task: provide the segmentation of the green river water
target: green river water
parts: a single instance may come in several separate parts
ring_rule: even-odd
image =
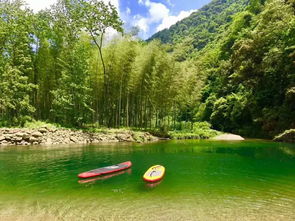
[[[256,140],[240,142],[192,141],[168,141],[146,144],[109,144],[78,146],[32,147],[0,147],[0,220],[169,220],[295,220],[295,145]],[[100,177],[96,180],[79,181],[76,174],[92,169],[122,162],[131,160],[134,166],[130,169],[110,177]],[[160,164],[166,167],[166,173],[164,178],[161,182],[154,185],[148,185],[142,180],[142,176],[149,167],[156,164]]]

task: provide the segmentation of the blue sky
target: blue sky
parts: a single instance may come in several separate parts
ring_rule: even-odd
[[[205,5],[209,3],[212,0],[120,0],[119,3],[120,15],[124,22],[126,27],[138,26],[141,30],[139,34],[141,38],[145,39],[149,37],[156,32],[164,29],[169,27],[174,24],[178,21],[188,16],[193,12]]]
[[[141,30],[139,34],[140,38],[146,39],[156,32],[164,29],[169,27],[174,24],[178,21],[188,16],[193,12],[205,5],[209,3],[212,0],[101,0],[105,2],[109,1],[116,6],[119,12],[120,16],[124,22],[127,29],[133,26],[138,26]],[[53,4],[57,3],[57,0],[25,0],[29,7],[30,7],[36,12],[40,10],[48,7]]]

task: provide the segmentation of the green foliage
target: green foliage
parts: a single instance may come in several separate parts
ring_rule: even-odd
[[[32,58],[30,52],[31,48],[30,46],[32,39],[29,34],[32,29],[32,15],[30,11],[21,9],[21,3],[17,1],[12,3],[8,2],[0,3],[1,26],[0,31],[1,39],[0,52],[1,56],[0,61],[0,114],[3,126],[16,125],[22,125],[26,119],[30,119],[30,116],[35,110],[30,101],[30,94],[35,87],[32,83],[29,82],[32,76]]]
[[[247,6],[249,1],[247,0],[215,0],[213,1],[188,17],[177,23],[169,28],[159,32],[153,35],[148,41],[156,39],[160,39],[162,43],[167,43],[172,44],[179,61],[182,61],[187,58],[192,56],[191,55],[194,50],[200,50],[204,48],[208,44],[218,38],[219,34],[221,34],[227,29],[229,25],[232,20],[232,15],[244,10]]]
[[[293,0],[284,1],[278,0],[215,0],[190,16],[170,28],[154,35],[147,44],[129,35],[117,38],[103,45],[106,29],[110,27],[122,33],[122,23],[114,6],[95,0],[63,0],[47,10],[34,14],[29,10],[24,8],[21,1],[0,1],[0,126],[22,125],[33,119],[58,123],[64,126],[77,127],[129,127],[150,130],[176,137],[207,138],[216,135],[216,131],[210,129],[211,125],[215,129],[254,135],[264,134],[271,136],[289,128],[294,128],[295,116],[295,9]],[[164,46],[161,42],[170,43]],[[210,123],[198,123],[204,121]]]
[[[34,121],[28,121],[24,124],[24,128],[34,129],[43,128],[53,129],[61,127],[59,126],[61,125],[49,123],[41,121],[37,121],[33,120]]]
[[[89,123],[92,117],[91,100],[90,94],[91,90],[89,86],[88,68],[89,66],[88,61],[90,46],[85,42],[81,41],[76,45],[73,46],[72,53],[64,56],[66,59],[66,61],[60,60],[63,70],[60,77],[59,82],[60,87],[50,92],[53,94],[52,108],[52,112],[54,115],[56,121],[66,125],[81,126],[85,123]],[[69,63],[65,62],[69,60]]]
[[[282,3],[281,1],[273,0],[267,2],[261,12],[255,16],[248,12],[243,12],[237,15],[234,19],[226,37],[218,42],[216,50],[220,50],[220,60],[216,64],[215,72],[208,71],[207,85],[203,90],[203,97],[205,104],[212,103],[210,97],[206,98],[207,94],[212,94],[209,96],[216,96],[213,109],[209,108],[210,120],[215,128],[227,131],[234,131],[240,128],[249,128],[250,124],[254,129],[260,124],[260,130],[265,131],[267,134],[272,135],[285,128],[292,127],[294,120],[294,111],[292,99],[292,86],[295,84],[294,77],[293,49],[291,49],[294,44],[294,9],[287,3]],[[199,113],[199,118],[205,119],[204,114]],[[199,111],[204,112],[204,105]],[[245,18],[251,22],[246,22]]]
[[[172,131],[171,131],[168,133],[171,138],[176,139],[207,139],[211,138],[220,134],[218,131],[211,129],[211,124],[207,122],[196,122],[192,124],[193,123],[187,122],[181,122],[179,127],[178,130]]]
[[[294,1],[271,0],[267,1],[259,0],[248,1],[214,1],[169,29],[155,34],[152,39],[157,38],[166,43],[173,43],[172,50],[176,60],[193,64],[199,68],[193,70],[197,76],[205,76],[201,82],[194,85],[201,90],[193,96],[196,98],[192,104],[181,110],[182,114],[187,113],[194,116],[189,121],[210,121],[215,129],[241,133],[245,135],[256,136],[266,135],[271,136],[283,130],[294,127],[295,115],[293,90],[295,83],[294,63],[295,59],[295,30]],[[190,49],[189,45],[193,45],[198,51]],[[213,24],[219,24],[218,28]]]

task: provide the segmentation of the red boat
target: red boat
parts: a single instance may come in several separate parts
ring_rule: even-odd
[[[100,168],[96,169],[81,173],[77,176],[80,178],[88,178],[103,175],[116,172],[130,168],[132,165],[131,161],[127,161],[122,163],[110,166]]]
[[[96,177],[87,179],[82,179],[78,180],[78,183],[82,184],[91,183],[95,183],[96,181],[109,179],[113,177],[121,175],[126,173],[131,174],[131,168],[129,168],[129,169],[113,173],[109,174]]]

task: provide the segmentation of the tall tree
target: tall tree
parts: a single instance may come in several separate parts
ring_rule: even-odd
[[[31,45],[33,41],[31,33],[32,33],[32,13],[28,10],[22,10],[23,5],[21,1],[5,1],[0,3],[0,16],[1,20],[0,43],[0,52],[1,56],[0,61],[0,108],[2,121],[6,122],[7,125],[22,124],[28,119],[35,110],[31,103],[30,96],[34,85],[28,82],[32,76],[33,70],[32,66]]]
[[[72,17],[77,23],[81,28],[85,28],[90,35],[94,43],[97,47],[99,52],[99,56],[102,64],[103,69],[104,83],[104,101],[102,105],[105,110],[106,118],[109,118],[107,109],[109,108],[109,76],[107,72],[105,62],[103,56],[103,43],[104,37],[108,29],[113,29],[117,31],[122,32],[122,22],[119,17],[118,13],[115,7],[110,3],[106,5],[103,1],[93,0],[77,0],[73,1],[67,1],[67,5],[70,9],[71,15]]]

